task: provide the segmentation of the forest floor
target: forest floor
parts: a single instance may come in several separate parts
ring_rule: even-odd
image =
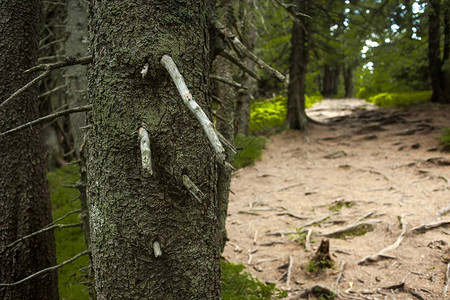
[[[329,125],[325,126],[311,124],[307,132],[287,131],[271,137],[260,161],[233,174],[227,224],[229,240],[223,255],[230,262],[244,264],[249,272],[263,281],[275,283],[278,288],[289,290],[290,299],[300,299],[300,295],[313,299],[320,296],[308,292],[313,285],[320,285],[333,290],[343,299],[450,299],[450,287],[444,296],[444,288],[448,285],[450,249],[450,154],[442,151],[443,145],[439,138],[444,127],[450,127],[450,106],[428,103],[406,108],[377,108],[366,102],[356,99],[326,100],[307,110],[309,117]],[[334,267],[323,271],[308,271],[307,267],[323,239],[328,239]]]

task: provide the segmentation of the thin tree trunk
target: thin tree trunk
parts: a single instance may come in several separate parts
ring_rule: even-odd
[[[431,84],[433,92],[431,99],[432,102],[450,103],[450,88],[448,85],[448,81],[445,73],[442,69],[442,64],[440,50],[440,12],[441,8],[440,4],[441,0],[430,0],[429,15],[429,30],[428,53],[430,74]]]
[[[0,138],[0,160],[1,164],[0,181],[0,249],[19,238],[38,230],[52,222],[51,205],[45,171],[45,162],[38,126],[15,133]],[[39,30],[40,1],[31,0],[26,2],[9,0],[0,2],[0,24],[0,34],[2,41],[0,45],[0,96],[3,100],[30,81],[36,74],[24,74],[23,72],[37,63],[37,57]],[[16,247],[0,253],[0,283],[10,283],[18,281],[42,269],[56,264],[55,244],[53,230],[26,240]],[[37,87],[29,89],[0,109],[0,131],[4,132],[34,119],[38,118]],[[0,289],[0,299],[58,299],[57,271],[25,282],[19,286]]]
[[[211,118],[211,100],[209,96],[209,73],[210,69],[205,1],[131,1],[115,0],[107,2],[93,0],[89,15],[92,40],[93,64],[88,76],[89,98],[93,106],[90,118],[92,126],[89,135],[87,167],[90,206],[91,242],[97,299],[220,299],[220,274],[218,220],[218,206],[216,198],[216,178],[215,155],[198,121],[185,106],[172,80],[159,60],[166,54],[173,58],[186,82],[194,99]],[[143,167],[137,132],[143,126],[149,133],[153,175]],[[188,177],[204,195],[197,200],[189,192],[184,183]],[[148,62],[148,74],[141,80],[141,71]]]
[[[67,12],[66,29],[68,36],[65,45],[66,56],[71,57],[81,57],[87,54],[87,5],[84,0],[67,0]],[[65,75],[67,88],[66,87],[67,101],[69,108],[87,105],[87,87],[86,66],[77,65],[66,69]],[[84,113],[70,114],[70,119],[71,131],[74,143],[75,152],[78,153],[84,140],[85,130],[79,128],[86,126],[86,116]]]
[[[305,129],[307,125],[307,117],[305,111],[305,79],[308,60],[307,30],[307,23],[304,21],[302,26],[301,26],[295,22],[293,24],[291,41],[290,72],[290,77],[288,89],[288,112],[287,121],[290,129]],[[297,7],[301,12],[306,13],[307,4],[306,1],[297,0],[296,3]]]
[[[353,81],[353,71],[351,67],[347,66],[346,65],[343,69],[343,73],[345,89],[345,98],[349,98],[353,97],[353,88],[354,90]]]

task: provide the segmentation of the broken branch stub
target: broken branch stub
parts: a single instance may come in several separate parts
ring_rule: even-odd
[[[151,175],[153,174],[151,157],[151,153],[149,136],[147,130],[141,127],[139,130],[139,135],[140,145],[142,164],[143,169],[149,172],[150,176]]]
[[[208,118],[202,109],[193,99],[192,95],[188,89],[185,83],[183,78],[173,60],[170,56],[164,54],[161,59],[161,63],[166,69],[170,75],[176,86],[178,91],[180,94],[183,102],[194,115],[197,119],[201,125],[209,141],[216,153],[218,161],[224,165],[225,159],[225,151],[217,135],[213,124]]]
[[[205,197],[205,196],[201,190],[193,183],[187,175],[183,175],[182,177],[183,179],[183,183],[186,188],[200,204],[202,201]]]

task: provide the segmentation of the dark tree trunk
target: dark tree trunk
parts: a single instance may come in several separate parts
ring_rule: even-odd
[[[338,90],[339,76],[339,67],[337,64],[333,66],[327,64],[325,65],[324,66],[323,85],[322,92],[323,96],[328,97],[330,97],[336,95]]]
[[[445,73],[442,69],[443,61],[441,60],[440,47],[440,12],[441,8],[440,4],[441,0],[430,0],[429,15],[429,31],[428,52],[430,76],[433,93],[431,98],[431,102],[450,103],[450,92],[449,81]]]
[[[88,75],[89,101],[94,105],[89,118],[92,126],[88,135],[88,180],[90,207],[91,242],[97,299],[220,299],[220,257],[218,226],[218,206],[216,198],[216,178],[215,155],[198,121],[185,106],[173,82],[159,60],[164,54],[171,55],[196,101],[211,118],[211,103],[209,88],[210,65],[206,10],[206,1],[132,1],[115,0],[107,2],[93,0],[89,14],[93,56],[93,63]],[[150,137],[153,176],[143,170],[137,130],[142,126],[146,128]],[[199,200],[194,199],[183,184],[186,174],[205,196]],[[154,243],[160,243],[162,255],[155,258]],[[146,63],[150,64],[148,73],[143,80],[140,73]]]
[[[17,246],[4,252],[1,249],[17,239],[40,229],[52,222],[51,205],[45,171],[45,162],[38,126],[15,133],[0,137],[0,159],[1,167],[0,176],[0,282],[5,283],[16,282],[40,270],[56,264],[55,244],[53,232],[48,232],[26,240]],[[0,44],[0,96],[3,101],[10,95],[31,80],[37,74],[23,74],[25,70],[35,65],[37,61],[39,31],[40,1],[25,1],[10,0],[0,2],[0,34],[2,42]],[[38,118],[37,87],[33,87],[24,92],[0,109],[0,133],[17,126]],[[0,288],[0,299],[58,299],[57,272],[55,271],[13,287]]]
[[[349,98],[353,97],[353,88],[354,90],[353,81],[353,71],[351,67],[347,66],[343,69],[344,84],[345,86],[345,98]]]
[[[293,24],[292,31],[291,44],[290,67],[288,91],[288,110],[287,121],[290,129],[305,129],[307,125],[307,117],[305,111],[305,79],[308,60],[308,50],[307,23],[305,20],[301,25],[295,22]],[[307,1],[296,0],[297,9],[303,13],[307,13]]]

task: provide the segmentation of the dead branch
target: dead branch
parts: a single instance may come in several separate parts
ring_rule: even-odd
[[[225,50],[221,52],[218,54],[231,62],[237,66],[245,72],[257,80],[261,80],[261,77],[259,76],[242,63],[239,59],[234,57],[232,54]]]
[[[293,258],[292,253],[289,257],[289,264],[287,272],[286,284],[287,290],[290,290],[290,279],[292,271],[293,261],[294,261]]]
[[[412,214],[410,213],[405,213],[400,216],[400,224],[402,229],[401,233],[397,239],[395,243],[383,249],[378,253],[377,254],[368,256],[364,258],[360,261],[359,260],[358,265],[365,265],[379,261],[380,259],[387,258],[391,259],[395,258],[394,256],[390,256],[385,254],[387,252],[396,249],[400,244],[404,238],[406,233],[407,225],[408,224],[405,220],[404,217],[405,217]]]
[[[240,52],[241,55],[246,56],[257,64],[261,68],[267,72],[272,76],[276,78],[281,81],[285,81],[285,77],[278,71],[272,68],[246,48],[232,32],[224,26],[217,20],[215,24],[216,29],[223,33],[225,37],[231,41],[238,53]]]
[[[48,75],[50,72],[48,69],[41,74],[22,87],[15,92],[8,98],[0,104],[0,108],[4,106],[13,99],[26,90],[37,82],[41,79]]]
[[[299,183],[287,186],[281,188],[276,190],[275,193],[281,192],[282,191],[287,190],[294,187],[300,186],[306,184],[303,182],[301,182]]]
[[[304,224],[299,227],[302,228],[310,226],[318,223],[332,216],[337,213],[331,213],[331,214],[321,217],[317,219],[315,219]]]
[[[282,213],[277,213],[277,216],[282,216],[286,215],[297,219],[302,220],[307,219],[307,217],[300,216],[287,212],[280,212]]]
[[[68,66],[79,65],[83,65],[88,64],[92,62],[92,55],[88,55],[90,56],[80,57],[81,58],[68,57],[61,61],[53,63],[43,64],[33,67],[25,71],[24,73],[32,72],[41,70],[46,71],[50,71]]]
[[[445,226],[450,225],[450,220],[445,220],[437,222],[428,224],[423,224],[415,227],[411,229],[408,233],[422,233],[429,230],[442,226]]]
[[[54,120],[54,119],[74,113],[89,111],[92,109],[92,105],[87,105],[85,106],[77,107],[65,110],[48,115],[37,119],[4,132],[0,133],[0,137],[26,128],[31,127],[38,124]]]
[[[20,238],[6,246],[2,249],[0,253],[4,253],[6,250],[11,248],[27,239],[54,229],[80,227],[82,227],[83,223],[76,223],[74,224],[56,224],[49,226],[47,226],[26,236]]]
[[[215,75],[210,75],[210,78],[215,80],[229,85],[238,88],[246,89],[248,88],[244,86],[239,83],[236,82],[228,78],[223,77]]]
[[[53,266],[39,271],[19,281],[12,283],[0,283],[0,287],[9,287],[18,285],[35,277],[40,275],[57,269],[72,262],[77,259],[83,256],[91,253],[91,251],[90,250],[86,250],[76,255],[70,259],[58,265]]]
[[[66,87],[68,85],[61,85],[53,89],[43,93],[39,95],[38,94],[38,98],[41,98],[49,95],[57,91]]]
[[[70,215],[77,213],[81,213],[83,211],[80,209],[76,209],[78,210],[74,210],[69,212],[63,216],[55,220],[51,223],[46,226],[47,227],[52,225],[64,219]],[[74,200],[78,200],[80,198],[78,197]]]
[[[446,277],[446,284],[443,291],[443,298],[445,299],[447,295],[447,292],[449,288],[450,282],[450,261],[447,266]]]

